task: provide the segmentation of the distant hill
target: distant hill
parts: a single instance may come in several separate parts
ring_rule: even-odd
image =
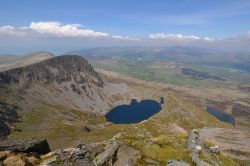
[[[250,72],[250,52],[235,52],[219,51],[206,49],[195,47],[190,47],[174,46],[172,47],[108,47],[78,50],[70,52],[70,54],[76,54],[85,56],[88,59],[101,59],[105,58],[126,59],[134,60],[139,59],[143,61],[167,60],[176,62],[185,63],[197,64],[207,66],[211,66],[225,68],[231,68],[244,71],[246,72]]]

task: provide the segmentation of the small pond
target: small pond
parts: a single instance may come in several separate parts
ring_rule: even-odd
[[[209,105],[206,109],[206,111],[210,114],[214,116],[218,119],[224,122],[227,122],[233,124],[231,125],[235,125],[235,118],[231,115],[221,111],[216,108],[212,107],[209,107]]]
[[[164,99],[162,96],[160,99],[160,102],[158,102],[154,100],[143,100],[139,102],[135,99],[132,99],[129,105],[120,105],[114,108],[108,113],[106,115],[106,119],[110,122],[117,124],[129,124],[138,123],[148,119],[152,116],[157,113],[162,109],[161,104],[164,104]]]

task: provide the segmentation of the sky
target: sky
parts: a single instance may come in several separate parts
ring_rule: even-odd
[[[61,53],[77,49],[114,46],[170,46],[174,45],[204,47],[216,49],[240,51],[250,51],[250,0],[122,0],[42,0],[27,0],[23,1],[17,0],[1,0],[0,9],[0,54],[21,54],[26,52],[39,51],[43,50],[57,53]]]

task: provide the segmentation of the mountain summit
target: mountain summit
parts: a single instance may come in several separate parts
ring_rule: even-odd
[[[24,67],[20,67],[6,71],[0,73],[0,82],[7,84],[14,83],[18,83],[20,87],[24,88],[25,87],[29,86],[33,83],[37,83],[41,85],[52,83],[56,83],[61,84],[67,82],[72,82],[71,87],[75,87],[74,83],[78,84],[83,90],[86,89],[85,84],[93,84],[99,87],[103,87],[104,83],[99,76],[94,70],[92,66],[83,58],[79,56],[69,55],[61,56],[56,57],[37,63]],[[76,88],[72,88],[80,94],[81,94],[81,90]]]

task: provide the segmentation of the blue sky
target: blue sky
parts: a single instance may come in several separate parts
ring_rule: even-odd
[[[79,42],[83,44],[90,41],[92,47],[97,46],[102,46],[102,42],[105,42],[104,46],[117,44],[118,39],[123,40],[118,42],[121,45],[139,45],[149,39],[158,39],[167,43],[166,41],[183,41],[185,45],[191,39],[196,41],[205,39],[220,40],[231,38],[239,40],[239,45],[244,39],[244,43],[249,40],[250,20],[250,0],[151,0],[98,0],[36,0],[2,0],[0,7],[0,42],[4,42],[5,46],[0,47],[0,52],[6,52],[6,49],[12,47],[11,42],[15,46],[24,48],[28,46],[17,44],[25,40],[27,42],[37,43],[36,49],[46,49],[46,44],[58,42],[56,38],[64,39],[64,44],[53,46],[62,48],[66,45],[68,40],[73,41],[72,48],[78,48]],[[86,29],[107,34],[105,40],[101,34],[101,40],[97,34],[93,34],[95,39],[90,39],[92,35],[87,35],[82,30]],[[65,27],[78,28],[72,32],[68,30],[65,32]],[[55,28],[55,25],[58,31],[47,30],[49,28]],[[141,43],[134,41],[129,39],[140,39]],[[158,41],[154,44],[164,43]],[[146,42],[149,46],[151,42]],[[58,23],[53,25],[49,23]],[[26,35],[20,35],[21,32]],[[18,33],[17,37],[13,36]],[[6,38],[8,42],[6,46]]]

